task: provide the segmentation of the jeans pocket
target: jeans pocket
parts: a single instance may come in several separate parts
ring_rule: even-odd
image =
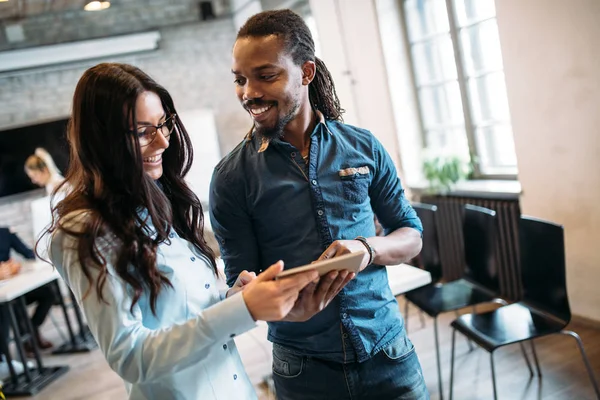
[[[407,358],[416,351],[412,343],[406,335],[400,335],[382,349],[383,352],[388,359],[392,361],[399,362]]]
[[[292,353],[276,345],[273,345],[273,366],[272,364],[273,373],[284,378],[293,378],[298,376],[302,373],[304,365],[304,357]]]

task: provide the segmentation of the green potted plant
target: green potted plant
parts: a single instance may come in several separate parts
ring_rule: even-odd
[[[423,166],[424,175],[428,182],[430,192],[444,194],[448,193],[457,182],[471,176],[473,170],[472,166],[472,162],[467,162],[457,156],[435,156],[424,161]]]

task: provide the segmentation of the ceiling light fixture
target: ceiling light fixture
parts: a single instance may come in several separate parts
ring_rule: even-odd
[[[91,1],[84,6],[84,10],[87,11],[99,11],[104,10],[110,7],[110,2],[108,1]]]

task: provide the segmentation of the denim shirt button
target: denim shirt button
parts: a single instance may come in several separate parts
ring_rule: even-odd
[[[320,217],[321,216],[324,214],[323,210],[318,210],[317,213]]]
[[[312,184],[316,186],[317,185],[317,181],[313,179],[311,182]]]
[[[342,316],[343,319],[346,319],[347,317],[347,313],[343,313]]]
[[[297,153],[293,152],[290,154],[292,158],[295,158],[296,154]]]
[[[349,334],[345,333],[341,336],[345,339],[349,336],[347,335]]]

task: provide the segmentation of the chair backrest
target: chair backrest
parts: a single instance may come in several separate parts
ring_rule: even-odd
[[[496,251],[497,230],[496,213],[494,210],[467,204],[464,209],[463,234],[466,266],[465,264],[465,277],[473,282],[482,286],[491,292],[495,293],[499,293],[499,267],[497,264],[495,255]]]
[[[437,206],[423,203],[411,203],[421,221],[423,226],[423,245],[422,250],[419,256],[419,260],[424,269],[430,272],[433,282],[437,282],[442,276],[442,266],[440,257],[436,217]]]
[[[526,216],[522,216],[519,222],[519,236],[522,284],[523,288],[523,301],[568,323],[571,317],[566,285],[566,268],[564,238],[564,231],[562,226],[546,221]]]

